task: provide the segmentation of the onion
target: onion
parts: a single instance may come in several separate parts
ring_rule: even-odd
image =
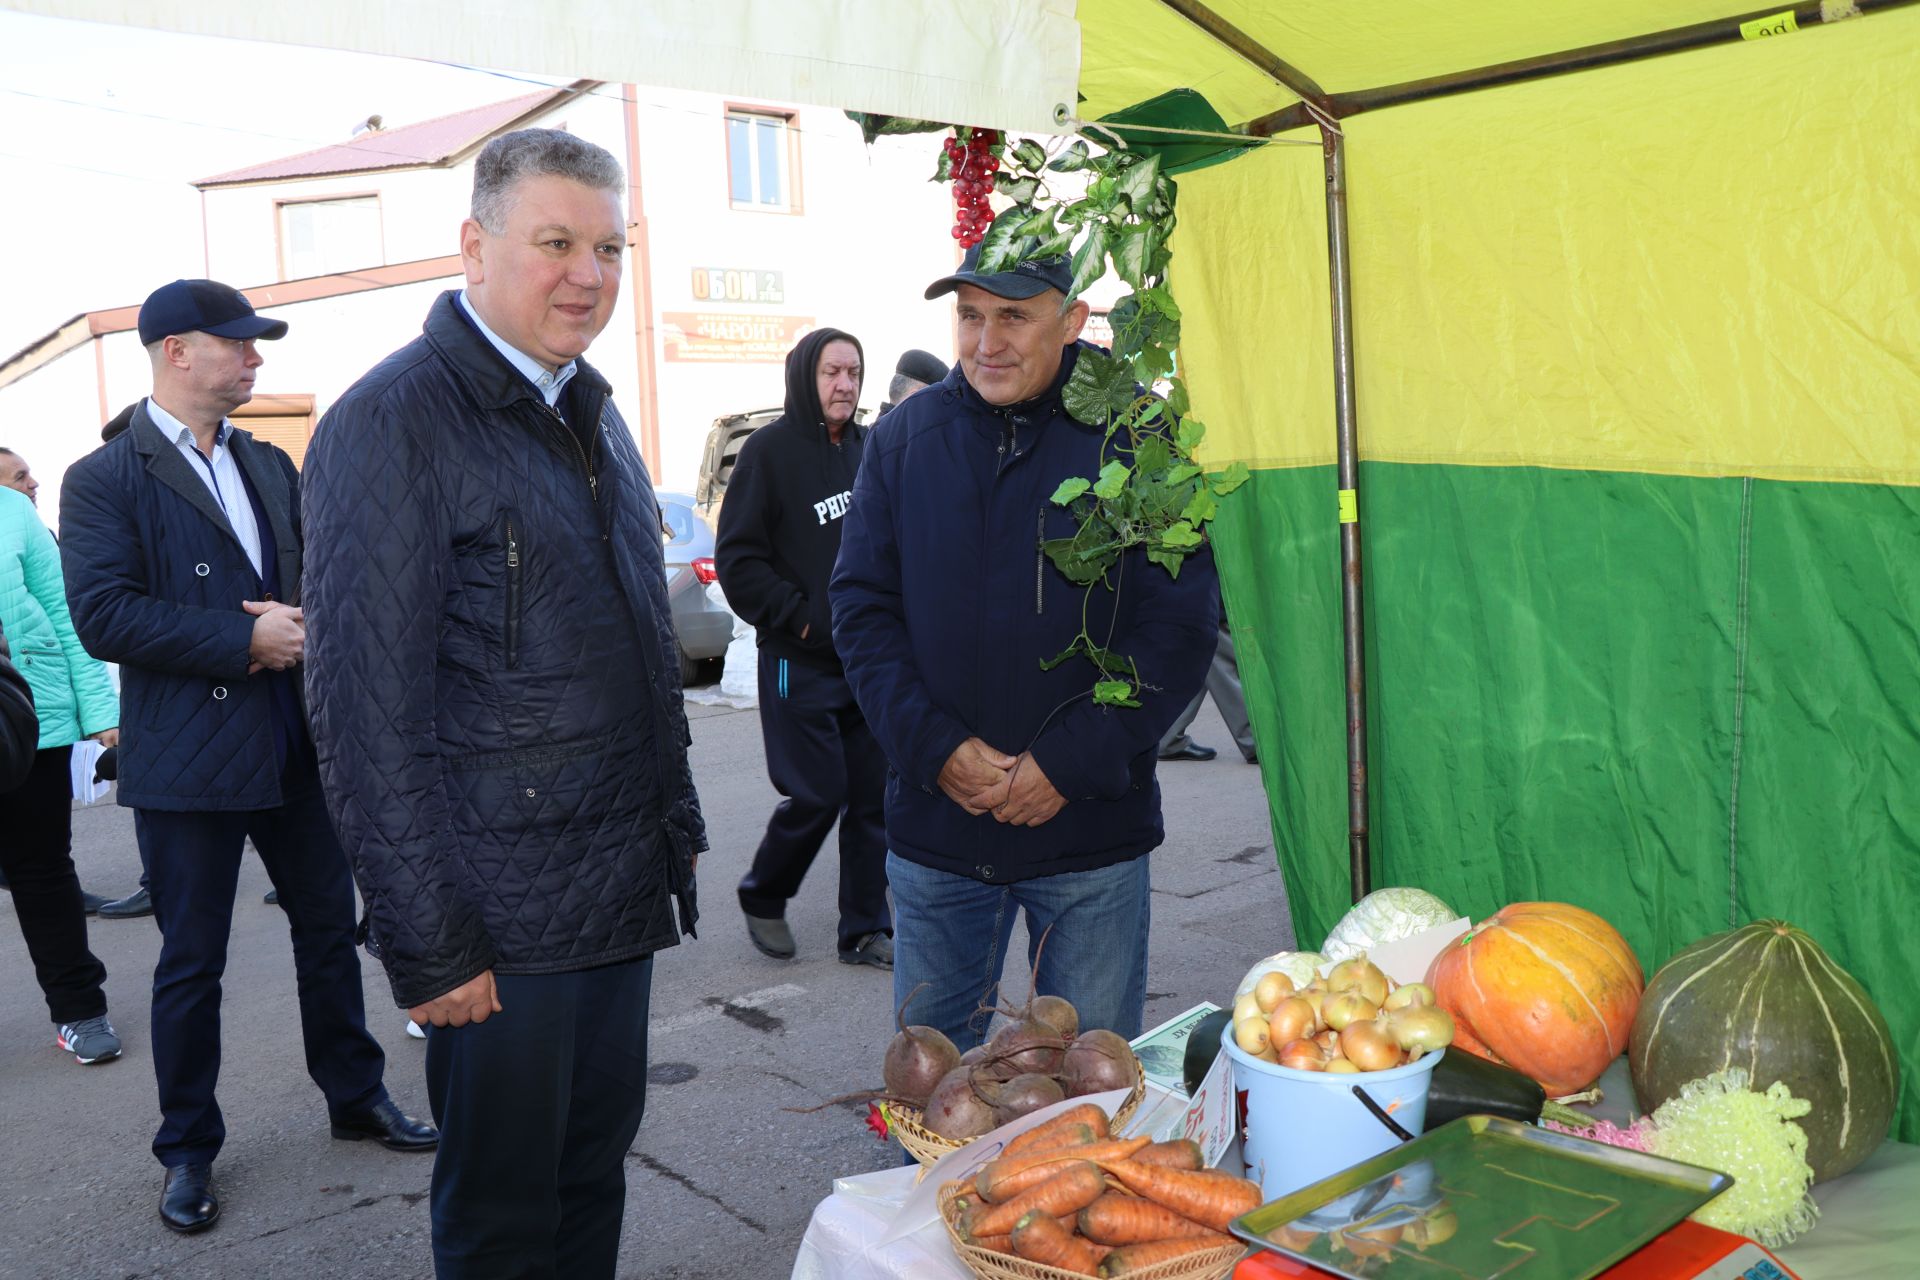
[[[1373,1021],[1362,1021],[1349,1024],[1341,1033],[1341,1049],[1345,1056],[1361,1071],[1378,1071],[1400,1066],[1401,1048],[1390,1038],[1379,1024]]]
[[[1326,991],[1309,988],[1299,993],[1299,997],[1307,1002],[1314,1012],[1314,1026],[1316,1030],[1325,1026],[1324,1017],[1324,1005],[1327,995]]]
[[[1435,995],[1432,989],[1424,983],[1414,982],[1400,985],[1391,991],[1382,1005],[1383,1010],[1391,1011],[1410,1006],[1417,1007],[1432,1006],[1435,1002]]]
[[[1255,997],[1252,992],[1236,998],[1232,1012],[1232,1022],[1237,1023],[1247,1018],[1262,1016],[1263,1012],[1259,1006]]]
[[[1260,1055],[1272,1042],[1269,1022],[1256,1016],[1237,1022],[1234,1027],[1235,1042],[1241,1050],[1251,1055]]]
[[[1282,999],[1271,1011],[1267,1020],[1272,1043],[1283,1045],[1292,1040],[1306,1037],[1311,1034],[1316,1021],[1312,1005],[1295,995]]]
[[[1339,1050],[1339,1032],[1326,1028],[1308,1038],[1320,1046],[1324,1053],[1330,1056],[1337,1054]]]
[[[1295,984],[1285,973],[1274,971],[1262,976],[1252,992],[1261,1011],[1270,1014],[1274,1011],[1275,1007],[1294,992]]]
[[[1452,1043],[1455,1032],[1454,1020],[1446,1011],[1437,1007],[1409,1007],[1395,1012],[1388,1021],[1387,1026],[1390,1035],[1404,1049],[1443,1049]]]
[[[1280,1050],[1280,1064],[1291,1069],[1309,1071],[1325,1071],[1328,1059],[1319,1046],[1310,1040],[1294,1040]]]
[[[1385,1000],[1389,989],[1387,976],[1363,954],[1336,965],[1328,975],[1329,989],[1334,992],[1357,991],[1376,1007]]]
[[[1353,1023],[1373,1020],[1379,1016],[1379,1006],[1355,990],[1346,990],[1328,997],[1322,1007],[1322,1016],[1327,1026],[1337,1031],[1342,1031]]]
[[[1328,1073],[1352,1074],[1359,1073],[1360,1068],[1347,1058],[1343,1057],[1337,1057],[1328,1061],[1324,1069]]]

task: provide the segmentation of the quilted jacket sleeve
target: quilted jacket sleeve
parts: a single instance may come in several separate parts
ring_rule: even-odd
[[[454,843],[437,734],[436,697],[438,629],[450,568],[450,540],[427,450],[417,428],[364,398],[349,398],[331,410],[317,432],[303,478],[303,601],[308,629],[306,683],[313,733],[330,810],[366,902],[373,950],[385,964],[397,1004],[409,1009],[448,992],[493,966],[496,954],[476,911],[456,890]]]
[[[1132,657],[1143,681],[1139,708],[1109,708],[1082,697],[1033,743],[1031,753],[1057,791],[1069,799],[1118,799],[1131,784],[1130,761],[1153,748],[1204,683],[1215,646],[1218,617],[1218,584],[1212,552],[1208,549],[1187,558],[1177,580],[1136,550],[1127,557],[1119,590],[1138,592],[1133,607],[1134,624],[1110,642],[1111,647]]]
[[[97,454],[68,470],[61,492],[62,565],[73,626],[86,651],[98,659],[175,675],[244,678],[248,670],[254,618],[243,611],[210,609],[158,599],[150,593],[140,529],[133,516],[134,496],[116,484],[109,463]]]
[[[59,546],[47,529],[36,520],[30,522],[25,565],[26,585],[41,605],[57,636],[66,663],[74,710],[82,736],[91,736],[119,726],[118,699],[104,663],[88,653],[75,633],[65,593]]]
[[[716,570],[729,607],[752,626],[798,638],[809,617],[808,601],[801,587],[779,574],[773,564],[774,535],[779,513],[778,487],[764,464],[768,438],[763,430],[748,437],[740,450],[719,516],[715,547]]]
[[[883,423],[856,478],[854,497],[844,521],[841,548],[830,585],[835,644],[858,703],[894,769],[909,784],[931,792],[949,756],[970,736],[968,728],[934,704],[916,665],[906,625],[890,472],[882,441],[895,434]]]

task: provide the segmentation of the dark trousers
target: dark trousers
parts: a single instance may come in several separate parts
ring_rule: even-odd
[[[1162,754],[1183,749],[1192,742],[1186,732],[1198,713],[1204,698],[1211,695],[1239,751],[1250,762],[1256,760],[1256,748],[1239,674],[1233,641],[1229,631],[1222,630],[1218,632],[1216,650],[1204,685],[1169,729],[1158,747]]]
[[[384,1099],[384,1053],[366,1030],[361,972],[355,945],[355,898],[348,864],[326,815],[316,771],[310,765],[288,771],[280,808],[259,811],[186,813],[137,809],[136,831],[163,942],[154,977],[151,1026],[152,1049],[162,1120],[152,1148],[166,1166],[213,1161],[225,1138],[224,1122],[215,1094],[220,1062],[220,1001],[240,861],[250,836],[275,887],[290,927],[306,1064],[333,1117],[355,1112]]]
[[[435,1275],[444,1280],[611,1280],[615,1273],[625,1196],[625,1158],[640,1125],[645,1103],[648,1016],[653,959],[553,975],[495,975],[501,1012],[463,1028],[428,1028],[426,1071],[432,1114],[442,1133],[432,1177],[431,1210]]]
[[[843,676],[796,663],[761,650],[758,663],[760,717],[769,779],[784,798],[773,813],[749,871],[737,889],[745,913],[763,919],[782,917],[836,820],[840,823],[839,949],[850,950],[869,932],[893,932],[887,900],[884,804],[887,763]]]
[[[105,966],[90,952],[80,886],[71,857],[71,745],[37,751],[29,775],[21,786],[0,798],[0,811],[5,813],[6,834],[0,838],[0,871],[11,888],[20,928],[54,1023],[63,1024],[103,1015],[108,1011],[103,989]]]

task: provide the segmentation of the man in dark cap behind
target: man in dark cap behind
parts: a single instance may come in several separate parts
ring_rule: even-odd
[[[332,1136],[412,1151],[434,1148],[438,1132],[400,1112],[383,1087],[384,1053],[365,1028],[351,876],[323,803],[300,683],[306,633],[300,602],[302,559],[297,474],[287,454],[234,427],[226,415],[249,400],[262,359],[256,343],[285,336],[286,322],[259,316],[242,294],[215,281],[182,279],[153,292],[140,310],[137,326],[153,367],[153,392],[134,409],[126,429],[67,471],[61,501],[65,584],[75,628],[90,654],[121,665],[124,690],[118,802],[131,808],[163,944],[154,977],[151,1034],[162,1121],[152,1149],[166,1170],[159,1215],[171,1230],[191,1233],[212,1226],[220,1212],[210,1173],[226,1134],[215,1092],[220,1060],[220,997],[239,865],[249,836],[276,887],[289,920],[308,1073],[325,1095]]]
[[[881,406],[876,417],[882,417],[917,392],[945,380],[949,370],[945,362],[923,350],[909,349],[899,357],[889,386],[887,400]]]
[[[760,713],[769,777],[782,796],[738,893],[753,946],[772,958],[789,960],[797,951],[785,910],[836,820],[840,828],[838,957],[845,963],[892,967],[892,920],[887,906],[883,806],[886,762],[849,688],[833,643],[827,590],[868,430],[854,422],[864,372],[858,339],[837,329],[821,328],[804,337],[787,356],[785,413],[746,439],[731,476],[716,535],[716,568],[730,608],[757,628]]]
[[[1142,1028],[1150,915],[1149,853],[1164,837],[1155,769],[1156,744],[1203,681],[1217,621],[1212,553],[1194,553],[1176,580],[1134,548],[1106,582],[1078,588],[1044,554],[1041,543],[1075,534],[1073,513],[1050,500],[1063,479],[1094,474],[1117,446],[1067,412],[1061,393],[1085,347],[1077,341],[1088,306],[1065,298],[1072,281],[1065,259],[1022,263],[1007,272],[979,273],[977,246],[956,273],[932,284],[926,297],[955,294],[959,363],[945,381],[909,399],[877,426],[860,470],[831,586],[835,644],[860,705],[893,766],[886,799],[887,869],[896,920],[895,1007],[925,984],[912,1006],[914,1020],[941,1029],[964,1051],[980,1041],[1016,918],[1024,910],[1038,992],[1072,1000],[1083,1028],[1105,1028],[1132,1039]],[[1099,707],[1087,697],[1095,672],[1084,661],[1041,667],[1084,632],[1137,662],[1142,684],[1138,707]]]

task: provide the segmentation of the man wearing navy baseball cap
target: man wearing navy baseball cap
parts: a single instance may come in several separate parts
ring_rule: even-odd
[[[67,594],[76,631],[92,655],[121,665],[124,689],[118,802],[131,808],[162,945],[154,976],[151,1040],[162,1121],[151,1148],[166,1170],[159,1212],[168,1229],[202,1231],[220,1216],[210,1170],[226,1134],[215,1092],[219,1068],[221,988],[239,865],[251,837],[289,920],[307,1069],[323,1093],[334,1138],[375,1140],[395,1150],[431,1150],[437,1130],[404,1114],[386,1093],[382,1050],[365,1029],[351,874],[324,805],[302,691],[306,628],[301,605],[302,551],[297,472],[288,454],[234,426],[226,416],[252,398],[262,341],[284,337],[287,323],[259,315],[242,293],[212,280],[178,280],[153,292],[139,311],[138,328],[152,365],[152,394],[134,408],[127,428],[67,471],[60,504]]]
[[[925,296],[954,295],[959,364],[941,381],[901,403],[875,426],[853,491],[831,587],[834,640],[860,707],[893,767],[886,800],[887,874],[894,901],[894,1005],[913,997],[914,1017],[945,1032],[962,1050],[979,1043],[1017,914],[1025,910],[1029,939],[1048,938],[1033,960],[1038,991],[1072,1000],[1082,1026],[1138,1036],[1144,1008],[1150,888],[1147,853],[1164,839],[1155,769],[1157,743],[1202,683],[1214,645],[1216,574],[1208,551],[1190,557],[1177,579],[1148,563],[1141,548],[1090,590],[1067,579],[1044,552],[1044,543],[1076,536],[1074,513],[1050,499],[1064,479],[1096,475],[1122,444],[1069,414],[1062,395],[1082,355],[1087,303],[1069,299],[1072,269],[1063,257],[982,272],[978,246]],[[1098,707],[1087,696],[1091,672],[1086,664],[1049,662],[1087,635],[1151,673],[1136,707]]]

